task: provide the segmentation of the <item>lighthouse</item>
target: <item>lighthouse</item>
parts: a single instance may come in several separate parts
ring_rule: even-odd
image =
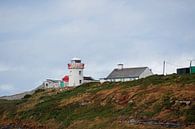
[[[82,63],[80,58],[74,58],[70,61],[72,62],[68,64],[69,74],[69,86],[78,86],[82,84],[83,84],[84,80],[83,72],[84,66],[84,64]]]

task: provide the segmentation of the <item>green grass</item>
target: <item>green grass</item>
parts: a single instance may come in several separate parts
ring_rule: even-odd
[[[39,89],[35,90],[35,93],[33,94],[41,93],[39,92],[44,92],[46,90],[44,89]]]
[[[155,112],[149,111],[145,111],[141,113],[142,116],[146,116],[146,117],[150,118],[155,115]]]
[[[21,99],[23,100],[0,100],[0,114],[5,114],[6,113],[9,119],[10,118],[14,118],[16,114],[17,108],[18,105],[25,102],[27,100]]]
[[[97,104],[86,106],[82,106],[78,103],[74,103],[64,106],[66,107],[60,108],[55,106],[55,103],[48,102],[44,102],[44,103],[37,105],[33,110],[25,111],[27,112],[22,112],[20,113],[21,119],[35,118],[35,120],[40,122],[43,123],[48,120],[50,119],[54,119],[58,121],[59,123],[63,123],[63,127],[67,127],[68,126],[73,122],[77,120],[91,120],[97,117],[104,117],[104,118],[112,115],[114,112],[113,106],[109,104],[104,106]]]
[[[134,105],[135,104],[131,103],[126,106],[126,107],[115,112],[116,115],[121,116],[129,116],[133,113],[133,109]]]
[[[33,95],[28,94],[24,96],[24,99],[27,99],[31,97]]]
[[[159,85],[163,85],[167,84],[165,85],[177,84],[175,83],[180,84],[195,84],[195,74],[190,74],[192,75],[188,74],[184,75],[170,74],[172,75],[163,76],[165,75],[155,75],[147,77],[142,79],[126,82],[122,82],[120,83],[123,87],[124,88],[132,87],[133,86],[140,86],[144,88],[147,88],[147,86],[154,85],[158,86]]]
[[[190,123],[195,123],[195,105],[191,105],[191,107],[190,108],[186,110],[186,121]]]
[[[32,118],[36,120],[36,121],[43,122],[47,121],[49,119],[54,119],[58,121],[59,123],[63,123],[63,126],[67,127],[70,123],[76,120],[87,119],[93,119],[98,116],[101,117],[105,117],[110,115],[113,114],[113,109],[111,105],[100,106],[100,104],[98,103],[88,106],[82,106],[78,103],[73,103],[69,104],[62,108],[60,108],[57,106],[61,100],[65,99],[69,99],[70,97],[79,95],[85,93],[95,93],[101,90],[108,89],[112,88],[114,86],[113,83],[107,83],[106,85],[102,86],[96,86],[100,84],[98,83],[88,83],[90,84],[85,84],[81,86],[77,87],[73,90],[61,92],[60,94],[48,96],[45,96],[39,99],[41,103],[39,103],[35,106],[33,110],[23,111],[25,112],[20,112],[20,115],[19,115],[21,119],[25,119]]]
[[[154,114],[156,114],[162,111],[163,107],[163,104],[162,104],[158,102],[154,104],[153,108]]]
[[[165,109],[170,109],[174,103],[175,102],[171,101],[171,94],[169,93],[167,93],[163,96],[162,101],[163,101],[162,104]]]

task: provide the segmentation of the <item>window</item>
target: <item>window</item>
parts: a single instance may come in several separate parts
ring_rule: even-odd
[[[83,72],[79,71],[79,75],[81,75],[81,73]]]
[[[82,82],[82,80],[79,80],[80,85]]]
[[[75,60],[75,63],[81,63],[81,60]]]

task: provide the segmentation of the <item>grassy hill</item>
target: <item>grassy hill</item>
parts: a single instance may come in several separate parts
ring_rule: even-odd
[[[175,127],[182,128],[191,129],[195,128],[195,75],[186,75],[180,76],[173,74],[175,75],[163,76],[155,75],[147,78],[128,82],[121,82],[115,83],[107,82],[102,84],[98,83],[93,83],[85,84],[74,89],[66,91],[52,90],[38,90],[32,95],[27,95],[21,100],[14,100],[10,101],[4,100],[0,100],[0,125],[19,126],[23,128],[42,128],[61,129],[65,128],[72,129],[119,129],[117,128],[124,129],[128,128],[135,129],[140,129],[144,128],[149,129],[156,129],[177,128]]]

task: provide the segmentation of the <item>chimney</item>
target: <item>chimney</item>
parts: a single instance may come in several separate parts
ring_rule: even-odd
[[[118,69],[121,70],[122,70],[124,65],[122,64],[118,64]]]

